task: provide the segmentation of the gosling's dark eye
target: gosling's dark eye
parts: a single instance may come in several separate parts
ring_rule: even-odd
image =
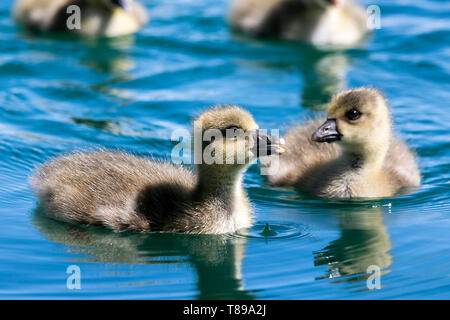
[[[350,109],[352,110],[349,110],[346,114],[347,119],[351,120],[355,120],[359,118],[362,114],[361,112],[355,109]]]

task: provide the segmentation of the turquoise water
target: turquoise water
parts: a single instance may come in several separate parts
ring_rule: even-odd
[[[0,3],[0,202],[0,298],[204,299],[435,299],[450,298],[450,113],[450,4],[446,1],[380,1],[382,27],[361,47],[344,51],[319,51],[308,46],[272,41],[261,41],[230,33],[224,18],[229,1],[205,0],[144,0],[153,19],[137,36],[107,41],[74,41],[63,37],[33,36],[17,28],[10,18],[11,0]],[[424,184],[409,195],[363,202],[331,201],[309,198],[290,189],[279,189],[268,186],[255,165],[245,175],[245,186],[255,207],[256,224],[248,233],[219,236],[193,236],[170,234],[119,234],[101,229],[69,225],[48,219],[37,208],[37,201],[26,182],[32,168],[56,155],[75,149],[86,149],[101,146],[167,159],[174,143],[169,140],[174,129],[189,128],[191,119],[207,106],[226,103],[242,105],[253,113],[261,127],[286,129],[305,118],[320,113],[324,104],[337,89],[367,85],[382,89],[389,99],[397,133],[418,153]],[[68,290],[66,268],[75,264],[81,269],[81,290]],[[369,290],[366,284],[370,264],[381,267],[381,290]]]

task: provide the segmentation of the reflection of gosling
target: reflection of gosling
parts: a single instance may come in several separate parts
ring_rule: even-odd
[[[210,133],[225,131],[231,135],[210,138],[211,143],[204,142],[199,151],[208,155],[215,154],[217,162],[206,159],[197,165],[197,177],[184,168],[176,167],[169,163],[156,162],[126,154],[103,151],[88,153],[77,153],[57,158],[43,165],[30,180],[48,215],[56,219],[75,223],[101,225],[119,231],[129,230],[136,231],[165,231],[191,233],[210,233],[214,234],[231,232],[251,225],[251,209],[245,192],[242,185],[242,176],[249,164],[255,160],[255,144],[261,151],[263,142],[269,154],[273,152],[283,152],[276,143],[270,143],[272,138],[258,131],[258,127],[249,113],[237,107],[230,106],[212,108],[201,115],[196,123],[200,123],[205,137]]]
[[[325,278],[353,275],[357,277],[348,277],[341,280],[350,282],[357,281],[362,275],[367,274],[368,266],[376,266],[382,269],[388,268],[392,263],[393,258],[389,252],[392,246],[390,238],[383,221],[383,215],[380,208],[350,209],[348,208],[344,210],[336,213],[339,220],[340,237],[332,242],[320,251],[315,253],[314,262],[315,266],[322,265],[328,265],[329,269]]]
[[[148,20],[146,9],[141,5],[131,0],[18,0],[14,9],[14,17],[20,24],[32,30],[43,31],[68,31],[85,36],[110,37],[121,36],[137,32]],[[68,26],[68,21],[77,11],[73,11],[73,5],[79,6],[80,16],[80,29],[74,28]]]
[[[251,35],[265,37],[278,37],[289,40],[300,41],[318,45],[351,45],[361,40],[368,30],[366,23],[366,15],[364,9],[350,0],[234,0],[229,17],[230,25],[235,28]]]
[[[255,299],[254,293],[244,289],[242,267],[247,239],[243,237],[230,237],[226,235],[196,235],[169,233],[130,233],[125,236],[116,232],[107,232],[99,228],[87,228],[77,225],[58,222],[47,218],[40,209],[36,209],[31,223],[49,240],[63,244],[67,251],[74,254],[73,260],[77,262],[90,262],[138,264],[164,265],[168,267],[172,266],[176,268],[185,267],[187,262],[194,268],[197,280],[197,298],[201,300],[208,299]]]
[[[332,101],[328,111],[327,120],[314,132],[319,125],[318,121],[299,126],[291,130],[286,136],[286,153],[280,157],[279,168],[269,179],[275,185],[287,185],[294,186],[306,192],[317,196],[331,198],[370,197],[381,197],[394,195],[399,188],[416,186],[420,185],[420,173],[415,158],[403,142],[392,137],[391,121],[389,111],[384,99],[377,90],[365,88],[359,88],[340,93]],[[337,144],[325,144],[320,142],[333,142],[337,140]]]

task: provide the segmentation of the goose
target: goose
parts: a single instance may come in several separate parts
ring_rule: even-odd
[[[287,40],[304,42],[319,46],[350,46],[359,42],[368,32],[366,12],[362,7],[350,0],[233,0],[228,19],[232,28],[257,37],[277,37]]]
[[[387,197],[395,195],[402,188],[419,186],[421,179],[420,173],[415,156],[408,148],[404,142],[393,136],[390,114],[386,101],[378,90],[370,88],[356,88],[337,94],[332,100],[329,107],[326,120],[317,119],[291,129],[285,136],[285,153],[279,157],[278,170],[273,170],[268,179],[270,183],[279,186],[292,186],[311,195],[326,198],[358,198]]]
[[[114,37],[128,35],[136,32],[148,22],[148,17],[146,9],[141,5],[135,1],[131,0],[18,0],[15,4],[13,11],[13,15],[16,21],[21,25],[31,30],[43,32],[55,31],[75,33],[80,35],[94,37]],[[75,15],[79,13],[79,26],[76,25]]]
[[[207,110],[194,121],[194,136],[198,130],[203,138],[199,148],[194,146],[194,157],[202,161],[196,161],[196,174],[181,166],[176,166],[170,162],[155,161],[125,153],[102,150],[87,152],[76,152],[58,157],[42,165],[31,177],[30,182],[46,214],[54,219],[77,224],[98,225],[117,231],[135,231],[140,232],[159,231],[200,234],[213,234],[230,233],[242,228],[249,228],[252,223],[252,209],[242,183],[244,173],[249,165],[259,157],[283,152],[282,140],[259,130],[251,114],[237,106],[218,106]],[[216,157],[212,162],[210,156]]]

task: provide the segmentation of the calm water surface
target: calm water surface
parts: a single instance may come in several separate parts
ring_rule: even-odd
[[[358,48],[342,51],[320,51],[304,45],[250,39],[229,31],[224,18],[229,1],[144,0],[152,17],[151,23],[135,36],[108,41],[75,41],[59,37],[36,37],[16,28],[10,18],[11,0],[0,3],[0,226],[0,298],[31,298],[194,299],[198,298],[287,299],[377,299],[450,298],[450,104],[450,3],[444,0],[394,1],[364,1],[364,5],[375,4],[381,6],[382,28]],[[193,236],[170,234],[118,234],[98,228],[88,228],[56,222],[43,216],[27,183],[27,178],[34,167],[56,155],[75,149],[86,149],[101,146],[167,159],[174,143],[169,140],[174,129],[189,128],[191,119],[207,106],[226,103],[242,105],[253,113],[261,127],[286,129],[307,117],[320,114],[324,104],[336,90],[362,85],[380,87],[390,99],[397,133],[417,151],[423,176],[423,185],[408,195],[361,202],[317,200],[288,189],[278,189],[268,186],[255,164],[245,175],[245,185],[255,208],[256,224],[249,232],[220,236]],[[82,290],[68,290],[66,268],[74,263],[82,269]],[[368,265],[378,265],[382,268],[381,290],[368,290],[366,283]]]

